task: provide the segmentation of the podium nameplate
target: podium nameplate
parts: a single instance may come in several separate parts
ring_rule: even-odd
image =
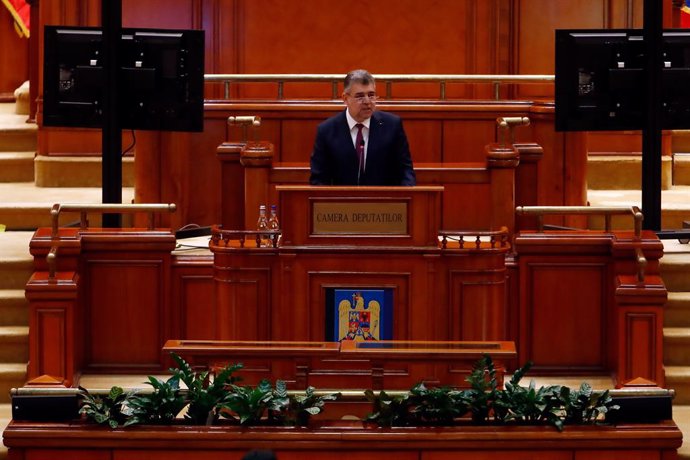
[[[312,206],[312,234],[317,235],[342,234],[367,235],[407,235],[409,231],[408,226],[408,201],[403,201],[313,201]]]
[[[366,247],[369,252],[378,246],[387,250],[394,248],[438,248],[438,234],[441,212],[441,196],[444,187],[428,186],[409,187],[405,186],[390,187],[356,186],[310,186],[280,185],[275,187],[279,195],[279,207],[282,211],[281,248],[302,247],[313,247],[316,251],[326,247],[341,248],[348,251],[354,246]]]

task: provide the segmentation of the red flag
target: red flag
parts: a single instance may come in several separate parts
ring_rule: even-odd
[[[20,36],[24,36],[28,38],[30,34],[30,6],[26,0],[2,0],[2,2],[9,10],[15,22],[15,27]]]
[[[690,0],[684,0],[683,5],[680,9],[680,28],[690,28]]]

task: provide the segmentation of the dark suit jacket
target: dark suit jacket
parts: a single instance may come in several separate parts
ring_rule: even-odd
[[[311,171],[310,184],[315,185],[382,185],[386,186],[405,185],[416,185],[416,178],[407,140],[400,117],[386,112],[374,111],[370,123],[365,172],[358,180],[358,159],[347,122],[345,111],[322,122],[318,127],[311,159]]]

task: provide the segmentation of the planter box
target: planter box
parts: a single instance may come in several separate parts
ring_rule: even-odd
[[[9,449],[9,459],[54,460],[110,459],[115,460],[240,459],[249,449],[272,449],[280,460],[337,458],[366,459],[397,458],[395,460],[494,459],[498,456],[511,459],[585,460],[625,458],[670,460],[678,457],[676,451],[682,443],[682,434],[672,420],[652,424],[629,424],[614,426],[568,426],[561,432],[550,426],[487,426],[464,425],[454,427],[382,428],[365,425],[358,421],[332,421],[316,422],[310,428],[278,427],[243,428],[226,425],[209,427],[189,426],[144,426],[113,430],[81,422],[65,423],[33,423],[12,421],[4,433],[4,442]]]

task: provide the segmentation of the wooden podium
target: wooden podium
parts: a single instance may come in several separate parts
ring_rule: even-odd
[[[441,220],[441,198],[444,188],[436,186],[414,187],[340,187],[276,186],[280,201],[283,247],[327,246],[336,247],[366,246],[379,247],[437,248],[439,227]]]
[[[473,243],[461,247],[457,242],[443,247],[439,242],[440,202],[443,187],[328,187],[278,186],[282,239],[278,247],[242,247],[229,233],[217,229],[209,246],[214,254],[214,276],[217,323],[216,340],[327,341],[328,302],[335,289],[384,289],[392,294],[392,340],[476,341],[506,340],[505,298],[506,286],[505,255],[509,248],[504,238],[499,244],[472,237]]]

